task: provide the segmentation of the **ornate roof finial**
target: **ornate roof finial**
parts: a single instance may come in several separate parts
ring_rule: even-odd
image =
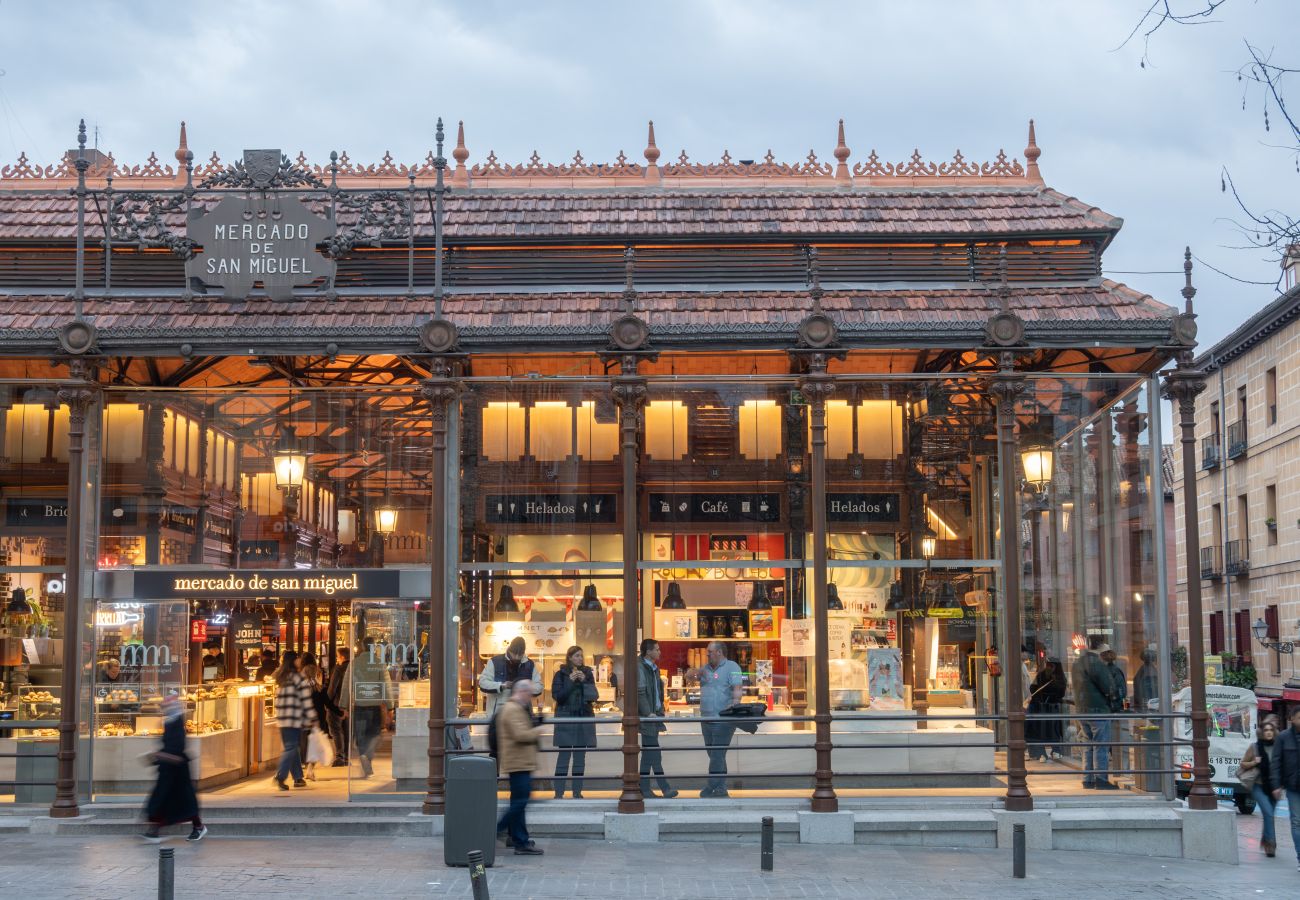
[[[457,142],[452,154],[457,164],[457,170],[463,170],[469,156],[469,152],[466,147],[465,142],[463,120],[458,122]]]
[[[650,120],[648,124],[648,132],[647,145],[644,151],[644,156],[650,166],[655,166],[660,156],[660,151],[656,144],[653,120]]]
[[[850,156],[850,150],[846,145],[844,121],[841,117],[838,124],[837,145],[834,152],[834,156],[838,162],[835,173],[835,181],[846,183],[850,182],[850,172],[847,162]]]
[[[653,120],[649,120],[647,144],[643,155],[647,162],[644,177],[647,182],[658,183],[661,179],[660,171],[657,165],[657,161],[660,156],[660,151],[656,144]]]
[[[1192,271],[1193,267],[1192,256],[1189,245],[1185,250],[1184,263],[1183,267],[1185,275],[1185,286],[1182,288],[1181,293],[1186,302],[1185,312],[1189,314],[1193,312],[1192,305],[1192,301],[1197,291],[1192,282]]]
[[[180,168],[184,167],[186,163],[187,155],[189,151],[187,141],[186,123],[182,120],[180,124],[180,129],[178,145],[177,149],[174,154]]]
[[[811,299],[814,314],[821,314],[821,301],[825,293],[820,284],[818,250],[814,245],[808,245],[806,249],[808,276],[808,292]]]
[[[1024,152],[1026,163],[1026,178],[1042,185],[1043,181],[1037,161],[1041,154],[1041,150],[1036,143],[1034,119],[1029,120],[1028,142]]]
[[[622,295],[628,315],[633,313],[637,296],[634,279],[635,275],[635,246],[629,243],[624,250],[625,283]]]

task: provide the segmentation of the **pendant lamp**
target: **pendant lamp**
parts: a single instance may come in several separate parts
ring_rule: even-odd
[[[951,582],[944,582],[938,591],[937,607],[948,609],[959,607],[957,601],[954,589]]]
[[[598,595],[594,583],[589,583],[585,588],[582,596],[577,607],[578,611],[585,612],[603,612],[603,607]]]
[[[683,610],[687,608],[678,583],[672,582],[668,584],[666,595],[661,604],[661,609]]]
[[[827,584],[827,610],[844,610],[844,605],[839,595],[836,583],[832,581]]]
[[[902,580],[900,578],[891,583],[886,608],[886,612],[895,612],[907,608]]]
[[[31,608],[26,596],[26,589],[19,587],[15,587],[11,593],[11,598],[6,608],[6,613],[14,615],[26,615],[31,612]]]
[[[520,611],[518,604],[514,598],[513,589],[509,584],[503,584],[500,590],[498,600],[495,607],[496,615],[504,614],[519,613]]]
[[[766,611],[772,609],[772,605],[768,597],[765,584],[761,581],[756,581],[754,585],[753,593],[747,608],[752,611]]]

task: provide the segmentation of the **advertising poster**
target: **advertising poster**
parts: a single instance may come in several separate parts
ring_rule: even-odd
[[[868,649],[868,674],[872,708],[881,709],[903,709],[903,684],[901,658],[901,651],[897,648]]]

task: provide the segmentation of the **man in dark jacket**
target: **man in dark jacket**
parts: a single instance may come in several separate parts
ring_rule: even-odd
[[[1290,727],[1279,734],[1277,740],[1277,782],[1280,786],[1274,793],[1274,799],[1279,801],[1284,791],[1288,800],[1291,832],[1297,855],[1297,870],[1300,871],[1300,706],[1291,711]]]
[[[337,647],[336,652],[336,661],[330,672],[325,693],[331,707],[328,711],[328,727],[335,751],[334,767],[348,766],[349,746],[348,710],[340,705],[344,682],[347,676],[350,659],[350,650],[346,647]]]
[[[523,637],[516,636],[509,644],[505,653],[489,658],[477,682],[487,698],[487,714],[491,719],[498,707],[511,697],[513,682],[520,680],[528,680],[535,696],[542,694],[542,684],[533,661],[526,656],[526,643]]]
[[[1112,723],[1106,716],[1112,711],[1114,688],[1112,677],[1101,657],[1109,648],[1100,636],[1093,636],[1090,649],[1079,657],[1072,668],[1071,686],[1076,710],[1081,720],[1088,744],[1086,749],[1083,784],[1085,789],[1114,790],[1118,787],[1105,776],[1109,769],[1109,747]]]
[[[641,642],[637,689],[638,716],[643,717],[664,717],[664,688],[658,665],[661,649],[658,641],[648,638]],[[677,796],[679,792],[672,788],[665,776],[662,761],[662,753],[659,743],[659,735],[668,729],[665,723],[642,721],[639,727],[642,748],[640,768],[642,794],[649,799],[658,797],[651,788],[651,774],[656,775],[662,796],[667,799]]]

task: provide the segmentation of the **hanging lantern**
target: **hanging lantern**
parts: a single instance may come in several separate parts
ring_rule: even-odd
[[[495,609],[496,614],[516,614],[520,612],[519,606],[514,597],[513,588],[508,584],[503,584],[501,587]]]
[[[759,581],[754,583],[754,589],[747,608],[752,611],[766,611],[772,609],[772,605],[768,597],[766,587],[763,582]]]
[[[1052,482],[1054,455],[1051,443],[1043,438],[1030,440],[1021,451],[1020,455],[1026,483],[1033,487],[1035,491],[1042,491]]]
[[[928,560],[934,558],[937,547],[937,535],[932,528],[927,526],[921,537],[920,545],[922,557]]]
[[[844,605],[839,595],[836,583],[832,581],[827,584],[827,610],[844,610]]]
[[[11,593],[11,597],[6,609],[6,613],[12,615],[28,615],[31,611],[31,607],[27,599],[26,590],[21,587],[15,587]]]
[[[687,608],[678,583],[672,582],[668,585],[666,594],[661,604],[661,609],[683,610]]]
[[[375,509],[375,529],[377,533],[384,535],[389,535],[395,532],[397,527],[398,511],[395,507],[386,504]]]
[[[281,439],[273,454],[273,464],[277,488],[283,490],[296,490],[302,486],[307,462],[307,454],[297,446],[291,431],[286,428],[281,434]]]
[[[603,606],[598,596],[597,590],[594,583],[589,583],[584,589],[583,594],[577,606],[578,611],[587,612],[599,612],[603,611]]]

